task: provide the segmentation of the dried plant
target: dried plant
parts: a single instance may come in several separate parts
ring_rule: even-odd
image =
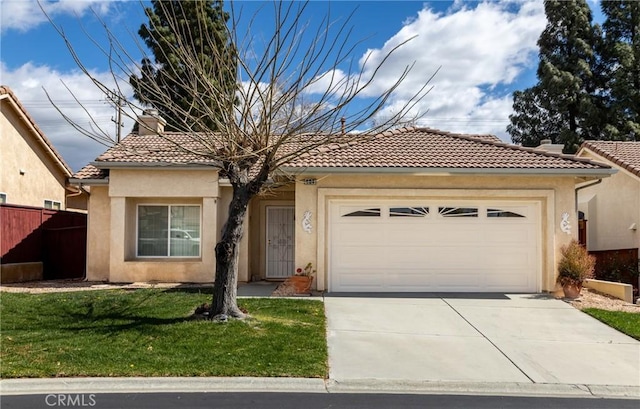
[[[558,276],[556,282],[563,286],[568,285],[582,285],[584,280],[593,277],[595,266],[595,257],[588,254],[587,250],[574,239],[569,244],[562,247],[561,252],[562,256],[558,265]]]

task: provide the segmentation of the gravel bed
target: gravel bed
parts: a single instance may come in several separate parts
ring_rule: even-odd
[[[613,311],[622,311],[636,313],[640,313],[640,305],[630,304],[624,301],[595,291],[591,289],[583,288],[580,295],[577,299],[568,301],[574,307],[581,310],[585,308],[594,308]]]

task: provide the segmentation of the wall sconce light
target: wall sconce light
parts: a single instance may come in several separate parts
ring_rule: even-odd
[[[20,168],[19,171],[20,175],[25,175],[26,171],[24,169]]]
[[[637,227],[636,223],[632,223],[629,228],[629,230],[636,231],[637,229]]]

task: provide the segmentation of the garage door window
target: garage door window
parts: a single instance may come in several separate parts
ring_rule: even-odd
[[[439,207],[439,214],[443,217],[478,217],[478,208],[464,207]]]
[[[426,217],[429,213],[429,207],[424,206],[422,207],[391,207],[389,212],[390,217]]]
[[[487,209],[487,217],[491,217],[510,218],[523,218],[526,216],[511,211],[496,209]]]
[[[381,209],[379,208],[366,208],[368,209],[363,209],[350,212],[343,215],[342,217],[380,217],[381,213]]]

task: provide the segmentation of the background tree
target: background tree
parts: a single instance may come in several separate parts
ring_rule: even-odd
[[[563,143],[565,152],[575,152],[582,140],[586,139],[589,129],[598,125],[589,122],[590,115],[595,109],[589,89],[596,86],[592,69],[595,59],[593,48],[597,36],[591,24],[592,18],[591,12],[585,0],[560,1],[556,0],[545,0],[544,5],[548,22],[538,41],[539,51],[539,64],[537,72],[538,83],[525,91],[514,93],[514,114],[510,116],[511,123],[507,129],[514,143],[521,143],[526,146],[537,146],[541,139],[550,139],[555,143]]]
[[[608,91],[609,103],[609,138],[616,140],[640,140],[640,3],[636,0],[623,0],[621,1],[601,1],[601,9],[606,18],[603,27],[604,35],[602,51],[601,51],[604,68],[603,76],[606,80],[605,86]]]
[[[390,128],[408,116],[428,91],[429,77],[403,107],[369,130],[359,129],[384,108],[412,68],[408,66],[397,73],[397,80],[374,97],[365,94],[378,72],[401,43],[388,54],[380,57],[369,54],[358,63],[353,58],[357,43],[352,40],[354,34],[347,17],[339,23],[331,20],[331,15],[304,17],[308,3],[275,1],[267,4],[245,24],[231,2],[229,26],[225,37],[209,31],[188,29],[183,20],[185,8],[174,7],[176,2],[154,1],[155,13],[165,17],[150,20],[149,32],[155,43],[159,36],[176,40],[164,42],[161,53],[180,63],[180,69],[163,70],[161,81],[139,81],[135,83],[137,95],[147,95],[168,118],[184,118],[174,123],[174,127],[190,138],[189,144],[181,144],[169,133],[159,135],[179,148],[211,161],[230,182],[233,194],[220,240],[215,247],[216,269],[211,316],[243,317],[236,300],[239,245],[249,201],[263,191],[288,180],[277,171],[284,163],[325,145],[368,138],[373,134]],[[137,65],[105,23],[109,46],[102,49],[113,70],[114,78],[128,78],[144,68]],[[110,93],[110,84],[101,83],[84,65],[61,28],[56,28],[67,44],[79,67],[103,93]],[[193,22],[209,21],[209,8],[193,7]],[[264,28],[270,18],[270,33],[257,32],[257,20]],[[236,93],[229,92],[228,77],[235,77]],[[127,100],[130,113],[140,109],[136,102]],[[229,38],[229,46],[219,47],[220,38]],[[176,99],[176,89],[180,89],[182,98]],[[203,59],[201,51],[207,49],[208,56]],[[311,135],[302,133],[309,130],[317,131]]]
[[[178,104],[184,112],[197,114],[202,110],[196,104],[206,104],[212,109],[216,103],[205,98],[193,99],[190,94],[194,88],[206,92],[205,82],[217,82],[215,85],[219,92],[234,95],[236,87],[235,64],[227,62],[235,60],[233,48],[229,40],[226,24],[229,19],[229,14],[223,10],[223,2],[218,0],[151,0],[152,8],[145,8],[149,22],[140,26],[138,33],[154,56],[152,60],[146,56],[141,60],[140,75],[132,74],[129,79],[135,93],[134,97],[143,104],[157,109],[167,122],[168,129],[187,129],[191,126],[194,131],[205,129],[215,130],[216,120],[203,118],[196,128],[184,115],[177,115],[166,107],[169,99],[171,104]],[[190,48],[191,60],[195,60],[202,71],[195,74],[180,55],[183,47]],[[187,82],[182,78],[194,74],[209,76],[205,81],[195,78]],[[162,88],[162,94],[155,93],[156,86]]]

